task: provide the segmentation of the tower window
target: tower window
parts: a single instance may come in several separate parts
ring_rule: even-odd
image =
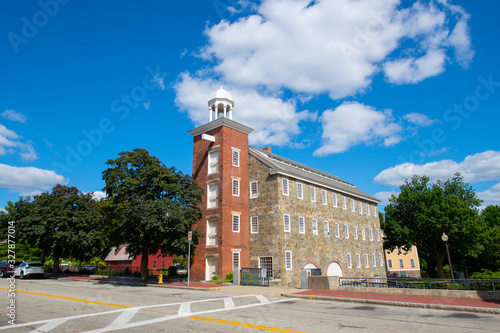
[[[210,174],[217,173],[219,168],[219,151],[217,150],[212,150],[214,151],[210,151],[208,155],[208,174]]]
[[[239,187],[240,183],[239,179],[232,178],[232,192],[233,196],[239,196]]]
[[[233,226],[232,228],[233,232],[240,232],[240,215],[237,214],[233,214]]]
[[[208,193],[207,204],[207,208],[214,208],[218,207],[218,183],[208,184]]]
[[[234,148],[232,148],[232,165],[236,167],[239,167],[240,165],[240,149]]]
[[[250,198],[257,198],[258,196],[258,183],[257,181],[253,181],[251,182],[250,183]]]

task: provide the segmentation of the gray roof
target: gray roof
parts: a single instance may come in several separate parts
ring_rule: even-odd
[[[333,190],[342,193],[367,200],[376,203],[381,202],[378,199],[357,188],[353,184],[343,180],[338,177],[291,160],[249,145],[249,153],[256,158],[270,167],[270,174],[280,174],[299,179],[310,183],[319,185]]]

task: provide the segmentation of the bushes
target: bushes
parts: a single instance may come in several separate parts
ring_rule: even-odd
[[[233,282],[233,272],[228,272],[227,274],[226,272],[225,279],[230,281]]]
[[[168,269],[168,276],[175,276],[179,275],[177,273],[178,268],[175,266],[170,266]]]
[[[214,281],[219,280],[219,276],[217,274],[213,275],[212,281],[213,280]]]
[[[500,271],[494,272],[493,272],[490,270],[486,269],[482,269],[480,272],[476,272],[470,275],[470,278],[473,279],[500,279]]]

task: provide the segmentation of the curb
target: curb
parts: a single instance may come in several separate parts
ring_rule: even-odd
[[[359,303],[374,304],[397,306],[434,309],[447,310],[470,312],[481,313],[496,314],[500,314],[500,309],[490,308],[475,307],[461,306],[451,305],[435,304],[417,303],[405,302],[389,301],[366,299],[350,298],[334,297],[330,296],[310,295],[304,295],[288,294],[282,293],[281,296],[285,297],[318,300],[334,301]]]

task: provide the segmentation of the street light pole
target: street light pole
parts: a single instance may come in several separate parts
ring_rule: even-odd
[[[449,239],[447,235],[443,232],[442,239],[445,243],[447,254],[450,270],[451,275],[451,279],[454,280],[454,276],[453,272],[452,265],[449,252],[448,243],[448,239]]]

